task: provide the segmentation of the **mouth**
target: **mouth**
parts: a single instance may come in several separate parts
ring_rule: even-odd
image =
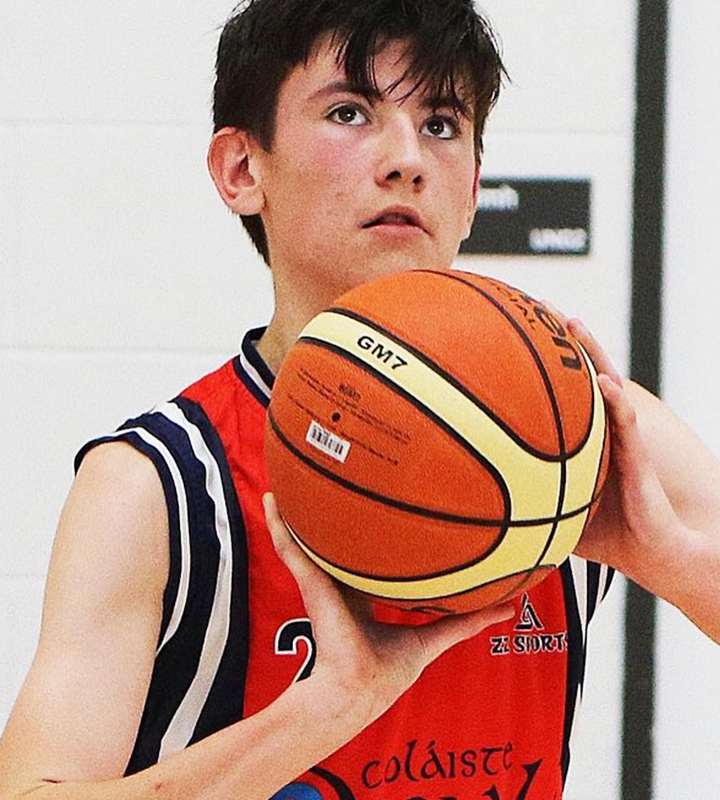
[[[411,228],[416,228],[422,231],[426,231],[425,227],[420,217],[414,210],[402,208],[403,209],[387,209],[366,222],[362,226],[363,229],[369,229],[384,226]]]

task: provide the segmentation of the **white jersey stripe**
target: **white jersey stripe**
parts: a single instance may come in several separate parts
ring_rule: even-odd
[[[183,750],[189,744],[216,676],[228,638],[232,592],[232,565],[233,559],[228,508],[225,501],[220,468],[197,427],[190,422],[176,404],[169,403],[156,407],[155,413],[160,413],[183,429],[188,436],[195,456],[202,462],[206,469],[206,491],[215,504],[215,532],[219,540],[220,552],[217,578],[212,607],[197,671],[162,740],[159,757],[163,758]]]
[[[134,427],[120,430],[106,438],[123,438],[129,433],[135,434],[158,452],[163,459],[171,475],[175,489],[177,498],[181,556],[181,568],[177,592],[173,609],[164,637],[156,652],[156,657],[177,631],[184,612],[189,588],[191,563],[191,554],[187,498],[181,472],[173,456],[164,443],[153,435],[143,428]]]
[[[256,368],[254,367],[246,356],[244,350],[241,349],[239,356],[240,365],[247,375],[252,381],[261,393],[269,400],[271,396],[271,390]]]

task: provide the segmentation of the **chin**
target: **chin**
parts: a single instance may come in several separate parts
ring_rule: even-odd
[[[437,259],[420,258],[404,253],[392,253],[384,257],[372,260],[360,274],[353,270],[353,277],[357,279],[354,285],[369,282],[377,278],[414,270],[448,271],[453,267],[452,261],[446,263]]]
[[[318,310],[330,306],[338,297],[360,285],[391,275],[414,270],[450,271],[453,267],[453,261],[441,261],[437,258],[419,257],[415,254],[395,252],[357,258],[353,260],[347,256],[343,257],[345,269],[334,268],[331,272],[325,269],[319,271],[315,269],[305,285],[308,293],[314,296],[313,304]]]

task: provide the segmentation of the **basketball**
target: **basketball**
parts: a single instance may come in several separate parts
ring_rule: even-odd
[[[428,612],[466,612],[510,599],[540,582],[571,554],[599,498],[608,467],[609,443],[604,404],[589,357],[552,312],[522,291],[493,279],[459,271],[410,271],[375,281],[348,292],[304,328],[277,375],[267,417],[266,456],[269,478],[283,519],[306,555],[336,579],[388,606]]]

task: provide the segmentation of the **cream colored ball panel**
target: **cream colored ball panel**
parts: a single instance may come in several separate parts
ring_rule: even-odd
[[[330,564],[311,551],[296,537],[296,541],[311,559],[336,579],[356,589],[381,597],[395,599],[422,600],[450,596],[469,589],[487,584],[508,575],[532,569],[541,560],[548,538],[554,529],[550,523],[536,526],[511,528],[500,546],[482,562],[449,574],[427,579],[397,582],[361,577]]]
[[[558,566],[566,560],[577,544],[582,534],[589,512],[585,511],[567,519],[560,520],[551,544],[543,560],[543,566]]]
[[[605,412],[603,399],[596,381],[593,377],[594,408],[590,434],[586,443],[580,452],[566,462],[567,466],[567,473],[566,490],[563,508],[563,513],[571,513],[575,510],[585,507],[591,500],[596,486],[598,473],[601,463],[605,439]]]
[[[341,349],[380,374],[391,383],[402,389],[442,420],[499,471],[507,484],[511,497],[511,515],[513,520],[530,520],[550,518],[556,516],[559,499],[561,470],[557,463],[540,460],[517,444],[489,415],[409,351],[366,324],[340,314],[325,312],[310,322],[301,335],[315,338]],[[370,351],[359,346],[358,342],[369,335],[383,351],[391,350],[403,363],[402,369],[393,368],[400,362],[396,360],[386,363],[374,357]]]

